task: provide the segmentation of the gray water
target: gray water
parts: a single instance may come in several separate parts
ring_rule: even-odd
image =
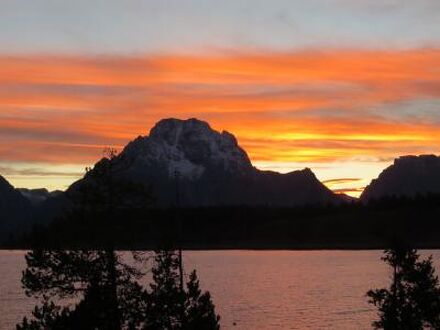
[[[218,312],[221,316],[222,329],[371,329],[370,325],[376,314],[374,308],[368,304],[365,294],[368,289],[383,286],[388,283],[390,274],[386,266],[380,261],[381,251],[193,251],[184,253],[185,269],[188,274],[195,267],[200,278],[202,288],[210,291]],[[20,284],[21,272],[25,268],[24,251],[0,251],[0,329],[13,329],[23,316],[28,315],[36,302],[25,296]],[[440,267],[440,251],[424,251],[423,255],[433,254],[435,265]]]

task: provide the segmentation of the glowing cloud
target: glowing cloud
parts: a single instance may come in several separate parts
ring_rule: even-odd
[[[350,161],[358,164],[392,158],[402,154],[435,153],[440,152],[440,116],[437,111],[423,112],[423,108],[440,102],[440,49],[414,49],[389,51],[347,50],[301,51],[290,53],[261,53],[239,52],[199,56],[154,55],[142,57],[126,57],[0,56],[0,159],[4,162],[43,162],[47,164],[90,164],[100,157],[102,147],[108,145],[120,147],[138,135],[145,135],[155,122],[164,117],[197,117],[208,121],[217,129],[225,129],[235,134],[256,164],[289,162],[311,167],[319,174],[320,169],[309,164],[331,164]],[[339,168],[321,179],[344,177],[344,168]],[[378,174],[376,170],[366,173],[358,173],[364,180]],[[356,192],[365,182],[350,183],[359,185],[348,188]],[[409,108],[405,105],[412,102],[422,108]]]

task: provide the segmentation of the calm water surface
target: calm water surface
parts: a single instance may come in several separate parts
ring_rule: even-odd
[[[193,251],[185,253],[185,269],[188,274],[193,267],[197,269],[202,287],[210,291],[217,309],[221,316],[222,329],[370,329],[371,322],[375,317],[375,311],[367,302],[365,294],[368,289],[388,284],[390,274],[385,265],[380,261],[381,251]],[[20,285],[21,271],[25,268],[24,251],[0,251],[0,329],[15,329],[15,324],[31,311],[35,302],[25,296]],[[423,255],[433,254],[436,267],[440,267],[440,251],[425,251]]]

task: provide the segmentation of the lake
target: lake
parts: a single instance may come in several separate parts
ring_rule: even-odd
[[[235,251],[184,251],[185,272],[189,273],[193,268],[197,269],[202,288],[210,291],[218,312],[221,316],[222,329],[370,329],[372,320],[376,317],[376,310],[367,303],[366,293],[368,289],[386,285],[390,278],[390,271],[380,259],[382,251]],[[31,311],[35,301],[25,296],[20,284],[21,272],[25,268],[24,251],[0,251],[0,329],[15,329],[15,324]],[[422,255],[433,255],[436,267],[440,267],[440,251],[424,251]]]

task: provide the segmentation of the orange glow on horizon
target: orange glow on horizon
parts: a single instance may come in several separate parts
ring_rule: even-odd
[[[103,146],[122,146],[139,135],[146,135],[155,122],[166,117],[188,118],[193,117],[208,121],[216,129],[225,129],[234,134],[253,161],[312,163],[327,164],[348,161],[362,163],[364,159],[386,161],[403,154],[440,153],[440,133],[437,123],[421,114],[425,102],[440,102],[440,48],[405,50],[313,50],[288,53],[254,53],[238,52],[221,55],[191,56],[164,55],[129,57],[7,56],[0,56],[0,160],[11,162],[43,162],[57,164],[90,164],[98,159]],[[399,110],[412,102],[419,102],[407,112]],[[361,185],[345,189],[353,194],[358,194]],[[341,168],[339,176],[345,177]]]

